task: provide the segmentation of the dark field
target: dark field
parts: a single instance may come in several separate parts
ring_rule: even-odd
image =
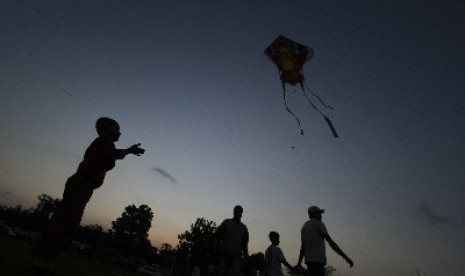
[[[31,243],[19,240],[13,237],[4,235],[0,235],[0,267],[1,275],[10,276],[14,276],[31,275],[28,269],[28,263],[32,247]],[[92,260],[88,260],[68,254],[63,254],[57,262],[56,271],[65,276],[107,276],[130,276],[143,275],[109,264],[101,264]]]

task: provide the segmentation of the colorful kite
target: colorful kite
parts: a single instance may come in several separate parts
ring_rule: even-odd
[[[278,68],[282,84],[284,103],[287,111],[296,119],[301,131],[302,136],[304,132],[301,126],[300,120],[289,108],[286,101],[286,84],[293,86],[300,84],[302,91],[310,105],[322,115],[330,128],[334,137],[338,137],[338,135],[331,120],[317,108],[317,107],[310,99],[306,90],[307,90],[315,97],[319,100],[322,105],[326,108],[333,109],[324,103],[321,98],[308,88],[305,83],[302,69],[304,64],[312,58],[314,52],[312,48],[305,46],[280,35],[265,50],[266,55]]]

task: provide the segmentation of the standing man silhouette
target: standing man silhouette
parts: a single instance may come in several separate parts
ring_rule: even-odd
[[[249,235],[247,227],[241,221],[243,210],[244,209],[238,205],[234,207],[233,214],[234,214],[233,218],[224,220],[218,228],[217,233],[217,237],[221,244],[221,253],[220,276],[226,276],[231,269],[232,273],[232,276],[240,276],[241,260],[244,258],[248,257],[248,247]]]
[[[297,266],[300,267],[304,256],[305,256],[305,262],[311,276],[324,276],[325,272],[324,267],[327,261],[326,258],[325,239],[332,249],[347,261],[351,268],[354,264],[353,261],[348,257],[332,239],[329,235],[325,225],[322,221],[322,215],[325,211],[316,206],[312,206],[308,208],[309,220],[304,224],[301,230],[301,247]]]

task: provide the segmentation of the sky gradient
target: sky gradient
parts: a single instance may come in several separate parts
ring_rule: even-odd
[[[121,148],[140,142],[147,151],[142,157],[129,156],[108,173],[104,185],[95,192],[84,214],[83,224],[98,223],[108,228],[128,204],[148,204],[155,215],[149,237],[156,246],[166,242],[176,245],[178,236],[199,216],[219,223],[232,215],[235,204],[244,206],[243,222],[249,227],[251,253],[265,250],[269,243],[267,236],[272,229],[281,233],[281,247],[290,264],[296,264],[300,243],[300,230],[307,217],[306,210],[311,204],[326,209],[323,219],[332,237],[356,263],[352,269],[328,247],[328,263],[337,269],[337,275],[411,276],[418,269],[428,275],[460,275],[465,273],[465,144],[465,1],[57,1],[0,1],[0,204],[34,206],[40,193],[61,197],[66,179],[74,173],[87,147],[96,136],[93,123],[100,116],[112,117],[120,123],[122,135],[116,146]],[[262,52],[280,33],[314,49],[316,55],[303,67],[307,85],[336,109],[327,112],[341,137],[334,139],[322,117],[308,105],[299,87],[289,89],[288,103],[301,120],[306,135],[300,136],[297,124],[284,108],[278,71]]]

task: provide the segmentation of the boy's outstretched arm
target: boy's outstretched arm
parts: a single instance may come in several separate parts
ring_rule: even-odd
[[[351,267],[353,267],[354,263],[353,262],[340,248],[332,239],[328,234],[324,234],[323,236],[326,240],[333,250],[346,260],[350,266]]]
[[[137,144],[135,144],[128,148],[123,150],[124,155],[131,154],[133,154],[139,156],[145,153],[145,149],[140,148],[140,143]]]

